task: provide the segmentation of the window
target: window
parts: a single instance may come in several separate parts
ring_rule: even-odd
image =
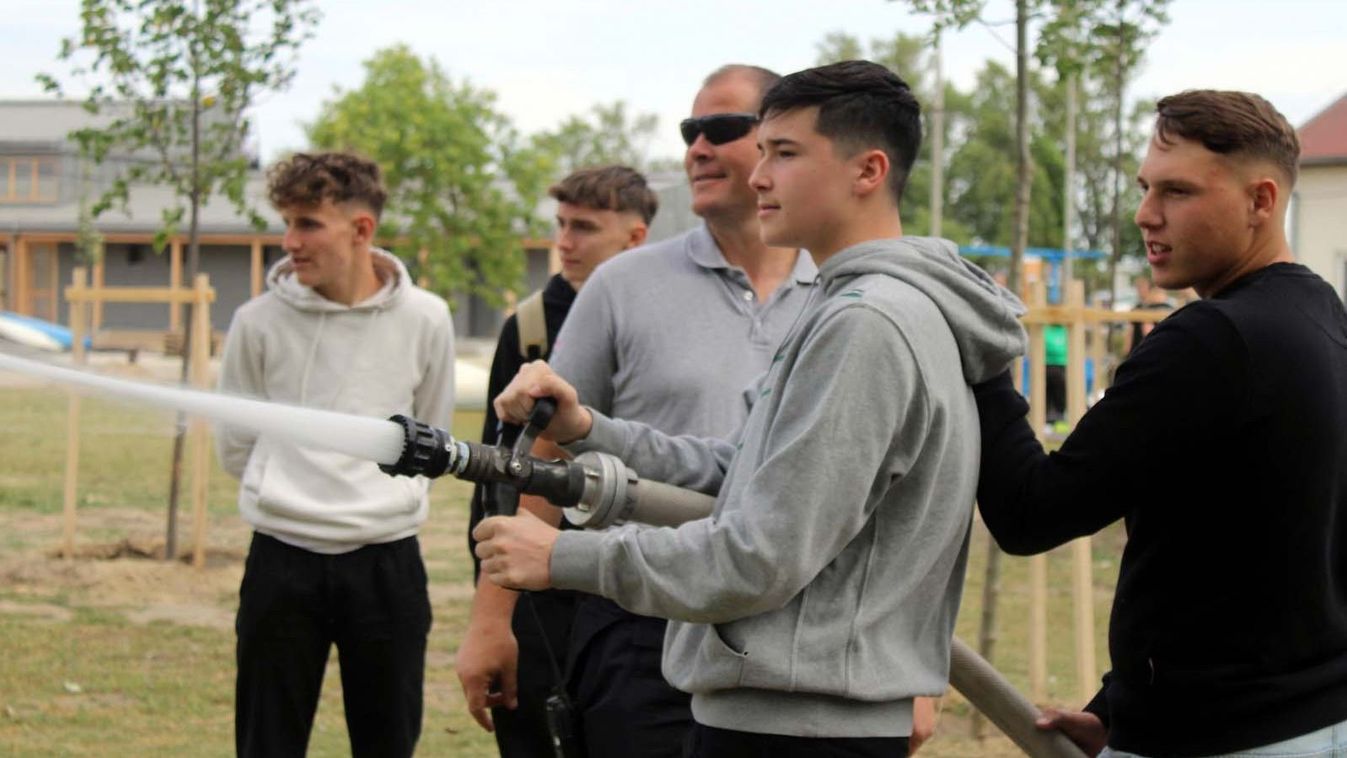
[[[11,203],[55,202],[59,196],[58,158],[54,157],[0,157],[0,202]]]

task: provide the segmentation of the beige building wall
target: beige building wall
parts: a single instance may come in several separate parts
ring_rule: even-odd
[[[1297,259],[1332,284],[1340,296],[1347,297],[1347,164],[1342,165],[1302,166],[1294,195],[1294,217],[1293,246]]]

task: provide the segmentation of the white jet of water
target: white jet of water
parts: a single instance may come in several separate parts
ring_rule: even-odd
[[[131,400],[182,411],[223,423],[286,439],[298,444],[331,450],[378,463],[394,464],[401,455],[405,434],[398,424],[386,420],[173,387],[168,387],[106,377],[26,359],[0,354],[0,370],[8,370]]]

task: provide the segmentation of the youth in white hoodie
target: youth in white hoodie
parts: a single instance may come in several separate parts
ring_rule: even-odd
[[[403,264],[388,252],[374,249],[371,256],[382,286],[373,296],[350,307],[327,299],[297,281],[288,256],[277,263],[267,275],[268,291],[237,309],[226,340],[220,390],[262,399],[381,418],[400,413],[433,425],[448,427],[453,415],[454,357],[453,326],[445,301],[413,285]],[[223,467],[241,480],[239,507],[244,519],[259,532],[303,549],[326,554],[349,552],[364,545],[395,541],[415,534],[428,513],[428,479],[387,476],[373,462],[330,451],[305,448],[223,424],[217,428],[217,450]]]

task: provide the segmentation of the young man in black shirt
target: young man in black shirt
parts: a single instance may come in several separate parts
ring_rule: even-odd
[[[1254,94],[1192,90],[1160,100],[1155,131],[1137,178],[1144,195],[1136,215],[1156,285],[1171,290],[1192,286],[1201,297],[1156,326],[1118,371],[1115,384],[1055,453],[1046,456],[1024,419],[1025,405],[1005,376],[976,388],[983,435],[983,459],[978,498],[985,522],[1004,549],[1021,555],[1043,551],[1124,518],[1128,530],[1108,636],[1113,669],[1084,713],[1050,713],[1041,726],[1060,728],[1093,754],[1161,756],[1347,755],[1347,312],[1329,285],[1294,260],[1284,234],[1287,205],[1296,176],[1300,148],[1294,130],[1270,104]]]
[[[558,590],[531,594],[525,604],[515,608],[517,594],[483,581],[475,594],[470,627],[457,654],[456,667],[472,715],[484,729],[493,730],[502,758],[542,756],[553,754],[543,705],[556,684],[556,668],[563,666],[575,607],[575,594]],[[622,165],[577,170],[549,189],[549,195],[558,202],[554,240],[562,269],[549,279],[544,289],[526,298],[504,323],[489,374],[487,408],[482,437],[483,444],[514,441],[501,439],[492,401],[528,360],[547,359],[580,288],[597,266],[621,252],[644,243],[659,201],[640,173]],[[493,507],[491,489],[478,484],[473,496],[469,532]],[[502,656],[511,660],[511,670],[494,682],[490,661]],[[505,650],[488,650],[490,646],[504,646]],[[475,543],[469,536],[469,553]]]

